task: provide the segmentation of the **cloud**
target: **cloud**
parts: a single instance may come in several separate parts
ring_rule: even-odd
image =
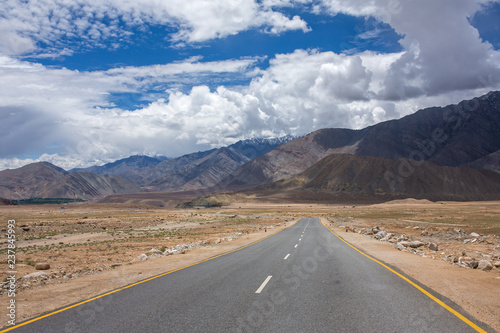
[[[222,0],[218,1],[200,0],[185,1],[181,0],[158,1],[154,0],[123,1],[119,0],[75,0],[71,1],[37,0],[18,1],[14,0],[5,0],[2,5],[2,12],[0,16],[0,52],[6,55],[17,55],[29,53],[46,57],[52,55],[60,55],[59,50],[67,49],[61,54],[68,54],[72,49],[102,47],[114,43],[122,43],[128,39],[135,29],[147,30],[149,26],[163,27],[173,42],[178,44],[195,43],[237,34],[248,29],[261,28],[262,31],[273,34],[278,34],[290,30],[302,30],[306,32],[310,30],[306,22],[298,16],[290,18],[266,6],[260,5],[256,0]],[[39,52],[37,44],[43,44],[52,51]]]
[[[489,84],[491,88],[497,86],[500,81],[499,53],[489,43],[482,41],[477,30],[470,23],[468,19],[490,1],[448,0],[439,1],[425,0],[420,1],[406,0],[377,0],[369,2],[357,0],[347,2],[338,0],[322,0],[322,8],[333,13],[343,13],[355,16],[372,16],[389,25],[399,34],[405,37],[400,42],[406,53],[392,64],[385,82],[385,88],[380,97],[391,100],[403,100],[420,96],[437,95],[458,90],[464,90],[484,88],[485,78],[492,74],[493,81]]]
[[[205,61],[199,56],[179,62],[149,66],[115,68],[105,71],[81,72],[65,69],[56,69],[0,55],[0,116],[5,120],[0,126],[0,141],[9,143],[0,149],[0,168],[45,159],[67,168],[107,162],[134,154],[161,154],[172,156],[229,144],[241,139],[291,134],[300,135],[325,127],[361,128],[378,122],[411,114],[420,108],[454,103],[500,88],[500,54],[488,43],[481,40],[477,31],[468,20],[487,1],[444,0],[439,2],[427,0],[418,1],[404,0],[345,1],[323,0],[314,4],[313,10],[373,17],[391,26],[401,37],[402,52],[388,54],[372,52],[338,53],[299,49],[287,54],[277,54],[269,60],[269,67],[260,69],[262,57],[244,58],[220,61]],[[56,7],[50,0],[40,0],[35,6],[10,16],[13,29],[6,27],[5,15],[0,17],[0,27],[15,37],[7,44],[5,34],[0,37],[2,47],[11,49],[11,53],[31,52],[39,41],[55,43],[60,36],[87,35],[87,42],[125,38],[130,27],[148,23],[175,27],[172,38],[179,42],[198,42],[234,34],[253,27],[274,34],[293,29],[308,31],[308,24],[298,17],[289,18],[277,11],[281,8],[294,6],[298,2],[285,0],[220,2],[196,0],[198,11],[188,10],[186,1],[167,1],[158,6],[152,1],[132,2],[108,1],[63,2],[52,17],[44,17],[47,9]],[[119,92],[148,96],[145,106],[133,111],[118,108],[111,97]],[[18,160],[20,156],[36,154],[45,153],[38,159]],[[7,0],[10,10],[18,9],[19,2]],[[357,38],[371,38],[380,32],[374,30]],[[243,79],[249,84],[235,86],[232,82]],[[305,8],[312,3],[304,0],[299,5]],[[105,25],[97,24],[104,18],[110,22]],[[66,49],[56,46],[55,54]],[[35,22],[32,29],[24,26]]]

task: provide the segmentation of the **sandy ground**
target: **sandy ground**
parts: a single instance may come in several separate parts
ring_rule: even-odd
[[[416,280],[455,302],[472,315],[500,332],[500,269],[494,268],[488,272],[461,267],[451,263],[461,257],[478,260],[500,252],[500,202],[437,203],[409,199],[374,205],[299,204],[256,202],[252,200],[237,202],[219,209],[199,209],[183,210],[132,204],[89,204],[69,206],[62,210],[57,206],[0,207],[0,219],[5,233],[7,220],[16,218],[18,251],[16,260],[17,278],[35,272],[44,272],[49,275],[49,279],[27,283],[22,280],[17,283],[17,323],[47,312],[153,276],[186,266],[245,245],[278,231],[300,217],[320,217],[330,225],[345,239],[369,254],[399,269]],[[345,231],[345,225],[357,229],[378,226],[382,229],[425,242],[436,242],[439,246],[439,251],[420,250],[418,255],[395,249],[395,244],[379,241],[365,235]],[[153,248],[164,250],[180,244],[195,244],[196,246],[183,254],[164,256],[144,261],[137,260],[138,256]],[[7,278],[7,240],[4,236],[0,241],[0,279]],[[463,243],[470,232],[476,232],[486,239],[482,241]],[[52,267],[46,271],[36,271],[35,263],[49,263]],[[9,299],[5,290],[0,296],[0,304],[7,304]]]

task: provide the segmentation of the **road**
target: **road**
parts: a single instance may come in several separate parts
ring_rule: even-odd
[[[251,246],[134,286],[40,319],[19,327],[11,332],[108,332],[288,332],[475,332],[475,329],[390,270],[352,248],[319,223],[319,219],[311,218],[301,220],[292,226]]]

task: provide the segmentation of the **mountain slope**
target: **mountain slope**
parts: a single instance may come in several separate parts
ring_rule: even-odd
[[[305,136],[288,142],[276,149],[241,166],[231,175],[223,180],[218,186],[231,190],[248,188],[290,177],[303,171],[321,159],[331,154],[345,153],[360,156],[382,157],[391,159],[408,158],[420,161],[425,160],[441,166],[460,166],[470,164],[477,168],[495,169],[491,160],[481,160],[486,156],[500,150],[500,92],[492,92],[486,95],[454,105],[424,109],[398,120],[387,121],[361,130],[337,129],[324,129],[313,132]]]
[[[12,199],[27,199],[36,197],[53,198],[75,198],[90,199],[117,193],[123,193],[138,192],[142,189],[135,185],[118,176],[112,175],[100,175],[83,172],[70,173],[47,162],[34,163],[17,169],[0,171],[0,197]]]
[[[75,169],[70,171],[83,171],[101,174],[108,174],[119,175],[131,182],[152,191],[195,190],[214,186],[243,164],[272,150],[282,144],[295,138],[289,135],[281,138],[265,139],[252,139],[239,141],[227,147],[188,154],[175,158],[162,161],[145,156],[134,156],[101,166],[95,166],[83,169]]]
[[[393,177],[399,173],[400,166],[410,162],[406,159],[396,160],[377,157],[367,157],[342,154],[333,154],[324,158],[303,172],[290,178],[259,187],[259,191],[308,191],[325,193],[342,198],[359,199],[370,198],[376,201],[377,199],[386,200],[400,198],[412,198],[436,200],[500,200],[500,174],[486,170],[477,170],[464,167],[456,167],[438,166],[428,162],[424,162],[414,167],[413,172],[405,177]]]

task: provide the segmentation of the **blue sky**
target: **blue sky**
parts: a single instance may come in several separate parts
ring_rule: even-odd
[[[377,0],[369,2],[358,0],[280,0],[166,1],[140,0],[130,3],[117,0],[26,0],[5,0],[0,5],[0,102],[1,129],[0,169],[16,167],[35,161],[46,160],[66,168],[105,163],[134,154],[175,156],[229,144],[241,139],[305,134],[323,127],[361,128],[382,121],[401,117],[424,107],[454,103],[498,89],[500,85],[500,1],[422,0]]]

